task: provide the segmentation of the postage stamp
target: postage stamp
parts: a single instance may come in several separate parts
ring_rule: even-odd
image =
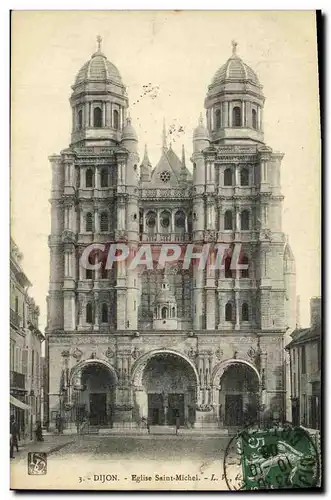
[[[255,424],[247,427],[240,431],[231,439],[226,450],[224,460],[224,476],[229,490],[296,489],[316,488],[320,486],[320,455],[318,447],[314,442],[308,431],[300,427],[296,427],[289,423],[265,425],[261,427]]]
[[[47,454],[44,452],[29,452],[28,455],[28,474],[31,475],[46,475],[47,473]]]

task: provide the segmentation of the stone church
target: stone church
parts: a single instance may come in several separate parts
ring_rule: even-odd
[[[193,134],[192,157],[188,163],[183,149],[180,159],[168,143],[165,129],[158,164],[151,165],[146,146],[143,160],[139,160],[137,135],[130,118],[128,97],[118,69],[102,53],[100,39],[97,50],[78,72],[72,87],[70,102],[72,110],[72,133],[69,147],[50,157],[52,172],[51,202],[50,267],[46,355],[48,360],[48,416],[51,429],[60,419],[65,427],[86,426],[98,428],[141,426],[148,419],[151,425],[173,425],[178,417],[182,426],[230,428],[266,414],[285,416],[287,381],[284,349],[295,320],[295,266],[293,254],[282,230],[281,164],[283,155],[265,144],[263,129],[265,96],[257,75],[238,55],[235,42],[230,57],[218,70],[212,79],[205,98],[205,120],[201,115]],[[241,245],[241,261],[248,269],[234,269],[225,262],[223,269],[207,270],[194,265],[185,270],[181,261],[162,269],[128,269],[126,262],[109,269],[103,262],[98,270],[85,269],[80,260],[84,248],[93,243],[107,244],[126,241],[133,249],[150,242],[155,252],[168,242],[186,244],[220,243]]]

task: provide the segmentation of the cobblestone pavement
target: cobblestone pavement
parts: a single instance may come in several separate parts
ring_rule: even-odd
[[[42,447],[36,442],[33,450],[28,446],[24,452],[26,457],[27,451],[50,451],[47,457],[47,474],[42,476],[28,476],[27,471],[27,462],[21,457],[16,463],[16,459],[11,461],[11,488],[19,487],[41,489],[52,487],[59,489],[98,489],[115,490],[122,489],[131,490],[159,488],[164,490],[177,489],[187,490],[206,489],[226,489],[223,473],[223,456],[230,437],[224,436],[180,435],[170,434],[160,435],[154,434],[141,436],[125,436],[121,435],[111,436],[90,435],[74,436],[46,436]]]

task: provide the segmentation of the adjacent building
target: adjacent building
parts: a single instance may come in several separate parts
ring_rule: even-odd
[[[99,48],[77,73],[71,93],[72,129],[70,145],[59,154],[50,157],[52,171],[50,257],[50,276],[46,354],[48,367],[48,415],[51,428],[61,418],[66,426],[73,426],[77,419],[85,418],[94,426],[138,425],[146,417],[154,425],[173,425],[178,415],[182,425],[230,427],[243,424],[248,414],[255,419],[260,412],[285,416],[286,385],[284,347],[289,341],[289,325],[295,325],[296,307],[294,257],[282,229],[281,165],[283,154],[272,149],[264,141],[264,93],[257,75],[239,56],[234,42],[231,57],[217,70],[208,88],[205,103],[205,124],[202,115],[193,134],[191,168],[187,167],[184,150],[179,158],[167,140],[165,129],[159,162],[153,168],[146,148],[141,164],[138,155],[138,140],[128,112],[129,103],[126,88],[118,70],[102,53],[99,40]],[[148,269],[130,270],[126,264],[107,270],[103,256],[99,270],[86,269],[80,260],[85,248],[92,243],[107,244],[121,241],[136,252],[142,243],[150,243],[156,256],[164,242],[195,245],[225,243],[230,247],[222,269],[208,270],[195,266],[185,269],[180,261],[164,270]],[[241,244],[240,261],[247,269],[231,269],[231,251],[234,243]]]
[[[292,420],[294,424],[303,426],[314,429],[320,429],[321,409],[321,344],[322,340],[321,333],[321,297],[313,297],[310,302],[311,314],[311,327],[303,329],[296,329],[292,334],[292,341],[285,347],[289,354],[291,370],[291,390],[292,412]]]
[[[10,412],[14,415],[19,427],[21,437],[32,437],[34,427],[41,414],[41,388],[42,382],[40,374],[40,363],[42,344],[44,337],[38,327],[39,308],[28,294],[28,289],[32,286],[22,268],[22,256],[16,244],[11,239],[10,254]]]

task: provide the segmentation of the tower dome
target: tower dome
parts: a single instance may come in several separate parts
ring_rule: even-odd
[[[73,91],[70,100],[73,111],[72,144],[93,146],[94,145],[104,146],[118,143],[121,139],[121,130],[125,122],[128,100],[125,87],[123,83],[119,72],[115,65],[107,59],[101,50],[101,43],[102,39],[98,35],[97,40],[98,45],[97,50],[85,64],[81,68],[76,75],[75,82],[72,87]]]
[[[262,112],[264,104],[264,97],[261,85],[257,75],[252,68],[242,61],[242,60],[237,54],[237,43],[232,41],[232,55],[216,72],[209,87],[205,101],[205,106],[207,110],[207,121],[208,127],[212,143],[242,143],[253,142],[263,143],[263,129]]]
[[[206,148],[210,145],[210,139],[208,130],[205,126],[204,127],[202,114],[200,114],[198,125],[194,130],[193,133],[193,143],[194,151],[201,151]]]
[[[101,81],[110,80],[120,85],[123,85],[122,80],[120,74],[118,70],[114,64],[107,60],[106,56],[99,50],[93,54],[90,60],[85,63],[79,71],[76,77],[75,81],[75,85],[79,84],[83,82],[92,81]]]

